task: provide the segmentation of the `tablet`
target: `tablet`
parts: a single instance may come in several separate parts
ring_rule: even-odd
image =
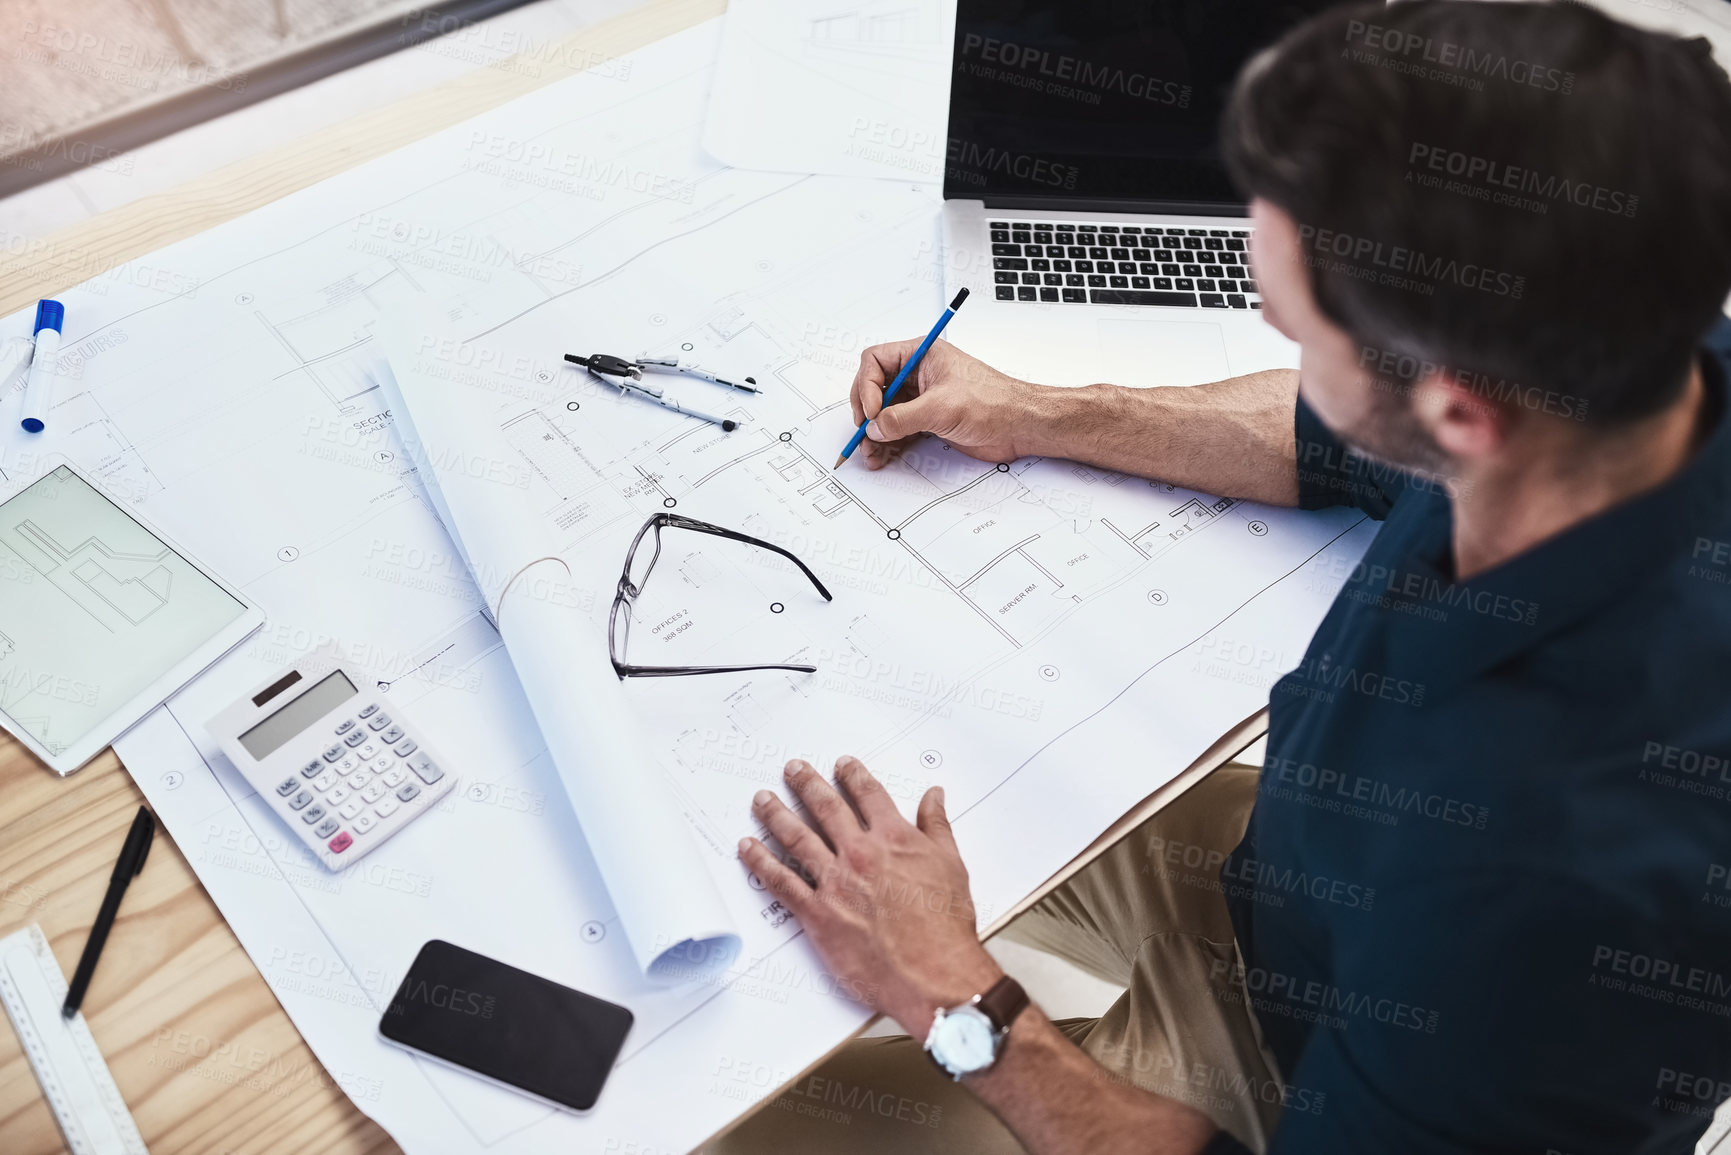
[[[107,497],[68,462],[50,460],[41,476],[0,502],[0,723],[62,776],[83,765],[192,678],[260,627],[264,616],[257,607],[125,507]]]

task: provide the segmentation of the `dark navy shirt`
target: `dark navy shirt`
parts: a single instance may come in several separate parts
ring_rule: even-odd
[[[1295,669],[1272,690],[1268,754],[1247,835],[1222,870],[1254,1011],[1280,1067],[1286,1106],[1270,1152],[1396,1155],[1454,1152],[1591,1153],[1688,1152],[1731,1087],[1731,422],[1725,419],[1731,321],[1715,329],[1702,356],[1714,426],[1684,470],[1660,488],[1601,514],[1462,584],[1452,581],[1451,500],[1473,501],[1349,455],[1301,401],[1297,421],[1303,505],[1353,503],[1385,521]]]

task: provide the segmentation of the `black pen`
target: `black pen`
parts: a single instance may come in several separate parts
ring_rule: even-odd
[[[77,1013],[115,918],[120,902],[131,879],[141,871],[152,842],[155,825],[153,817],[146,807],[141,806],[130,828],[90,935],[74,973],[62,1011],[64,1017],[70,1019]]]

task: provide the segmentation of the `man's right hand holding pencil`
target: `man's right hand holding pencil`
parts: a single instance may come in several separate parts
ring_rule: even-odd
[[[998,464],[1030,456],[1067,459],[1216,494],[1280,505],[1294,505],[1298,496],[1293,419],[1300,375],[1290,368],[1264,371],[1216,382],[1182,387],[1128,388],[1103,383],[1074,387],[1035,384],[1009,376],[964,353],[946,341],[936,339],[887,408],[881,404],[884,391],[922,342],[913,338],[866,348],[850,392],[854,422],[873,419],[856,453],[871,471],[883,468],[921,434],[932,433],[969,457]]]
[[[882,469],[919,434],[932,433],[973,458],[996,463],[1049,451],[1038,444],[1040,395],[1047,390],[1001,373],[943,340],[934,343],[886,411],[881,404],[885,389],[922,342],[918,338],[872,346],[864,351],[850,394],[855,423],[875,418],[859,450],[869,470]]]

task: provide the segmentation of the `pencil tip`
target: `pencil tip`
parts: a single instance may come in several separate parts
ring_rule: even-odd
[[[848,459],[845,453],[836,459],[836,461],[832,467],[832,471],[840,468],[843,463]]]

